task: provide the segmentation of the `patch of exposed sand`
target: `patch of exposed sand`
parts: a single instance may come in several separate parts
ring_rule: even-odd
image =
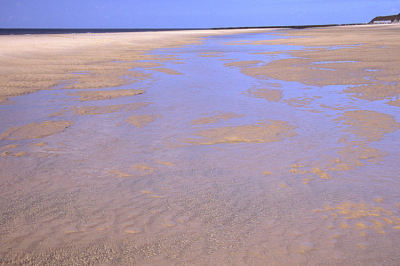
[[[72,96],[78,96],[78,101],[87,101],[102,100],[106,100],[124,97],[127,97],[142,94],[146,92],[145,90],[131,89],[122,89],[120,90],[110,90],[88,91],[82,91],[71,93],[67,93],[67,95]]]
[[[214,123],[218,122],[222,120],[228,120],[232,118],[239,118],[244,116],[245,115],[241,115],[231,112],[225,112],[227,113],[222,112],[218,114],[217,115],[199,118],[191,121],[191,124],[194,125],[198,125],[205,124]]]
[[[175,166],[176,166],[174,163],[166,161],[158,161],[157,163],[164,165]]]
[[[0,148],[0,150],[9,149],[13,149],[19,147],[19,145],[17,144],[10,144],[12,145],[8,145]]]
[[[300,82],[307,85],[321,86],[334,85],[348,85],[348,89],[344,91],[355,97],[370,100],[380,100],[387,99],[400,94],[400,87],[396,84],[400,83],[400,77],[398,73],[400,41],[399,31],[400,25],[364,25],[366,26],[336,27],[318,28],[299,31],[287,30],[284,35],[295,37],[285,39],[267,40],[251,42],[252,45],[276,44],[296,45],[310,47],[316,47],[303,50],[281,52],[290,55],[295,58],[287,58],[270,62],[261,66],[246,66],[240,62],[235,63],[241,66],[244,74],[264,79],[273,79],[294,82]]]
[[[47,146],[47,143],[46,142],[43,142],[39,143],[33,143],[29,145],[40,147]]]
[[[374,100],[378,100],[391,99],[392,97],[400,95],[400,89],[399,85],[391,85],[387,83],[399,83],[400,79],[397,81],[389,81],[389,78],[386,82],[382,76],[382,83],[374,82],[369,82],[368,84],[349,87],[343,92],[350,93],[353,97],[372,101]]]
[[[0,98],[0,105],[12,105],[16,103],[12,101],[11,101],[6,98]]]
[[[255,98],[259,98],[264,99],[268,101],[278,102],[282,101],[281,102],[293,107],[304,107],[308,105],[315,100],[321,98],[320,96],[308,97],[298,97],[287,99],[280,101],[283,97],[283,90],[281,89],[265,88],[251,88],[243,93],[244,95]],[[309,111],[316,112],[320,112],[322,111],[314,110],[310,110]]]
[[[118,62],[121,63],[130,64],[130,67],[135,68],[143,68],[147,69],[156,67],[160,67],[163,66],[162,64],[158,63],[142,62],[137,62],[133,63],[129,62]]]
[[[299,165],[295,164],[289,172],[299,174],[315,174],[321,178],[326,179],[330,179],[334,175],[334,171],[345,171],[371,164],[377,164],[383,161],[389,153],[367,145],[366,142],[371,142],[381,140],[385,135],[393,132],[400,128],[399,124],[392,116],[374,111],[357,110],[355,111],[346,111],[343,116],[336,119],[333,121],[344,121],[343,124],[350,126],[342,130],[353,134],[360,140],[354,141],[346,141],[347,138],[339,139],[339,143],[344,142],[345,146],[337,148],[338,156],[333,158],[329,156],[318,162],[310,162],[304,161]],[[307,179],[306,183],[310,182]]]
[[[386,209],[382,207],[378,207],[371,204],[349,202],[345,202],[335,206],[328,203],[325,204],[323,209],[318,209],[312,210],[317,213],[328,214],[330,215],[322,218],[335,221],[331,224],[332,228],[338,227],[346,229],[353,229],[364,230],[371,229],[375,230],[379,233],[386,234],[389,229],[392,232],[392,229],[397,230],[400,223],[400,218],[395,215],[395,212]],[[365,234],[361,234],[362,237]]]
[[[157,169],[147,164],[136,164],[131,167],[134,172],[135,175],[138,176],[142,176],[147,175],[152,173]]]
[[[13,156],[18,157],[24,156],[28,154],[25,152],[19,152],[14,154],[13,155]]]
[[[285,103],[293,107],[303,107],[309,105],[314,101],[321,98],[320,96],[314,96],[312,97],[297,97],[288,99],[283,101]],[[317,110],[312,110],[312,111],[316,112],[320,112]]]
[[[236,61],[228,63],[225,63],[224,66],[229,67],[237,67],[242,68],[253,67],[261,63],[263,63],[263,61],[259,60],[254,60],[252,61]]]
[[[338,121],[344,121],[343,124],[350,126],[344,130],[351,133],[362,139],[369,141],[376,141],[382,139],[385,134],[392,133],[400,128],[399,123],[390,115],[373,111],[361,110],[355,111],[346,111],[342,117],[335,120]]]
[[[188,139],[183,141],[194,144],[207,145],[211,145],[225,143],[262,143],[278,141],[298,135],[293,130],[295,127],[283,121],[275,120],[266,120],[253,125],[231,126],[197,131],[192,135],[200,137],[199,139]]]
[[[383,161],[385,157],[390,153],[369,146],[359,140],[346,143],[346,145],[337,149],[338,155],[337,157],[333,157],[329,156],[319,161],[309,161],[302,159],[301,162],[294,164],[291,167],[290,173],[308,176],[302,180],[304,184],[308,184],[310,180],[314,180],[313,175],[322,179],[329,179],[334,178],[337,174],[334,173],[337,171],[347,171],[370,164],[377,164]]]
[[[9,129],[5,132],[0,135],[0,140],[5,139],[17,140],[29,138],[41,138],[62,132],[67,128],[73,125],[75,123],[71,121],[47,121],[40,123],[33,123],[26,125]]]
[[[362,142],[354,141],[355,142],[350,142],[344,147],[338,149],[339,153],[343,156],[344,160],[339,162],[337,165],[330,167],[330,170],[343,170],[352,169],[359,166],[363,166],[365,162],[374,163],[378,163],[384,160],[384,158],[390,154],[383,151],[369,146]]]
[[[157,119],[157,116],[151,115],[141,115],[137,116],[133,116],[129,117],[126,119],[124,120],[133,126],[138,127],[136,128],[141,128],[149,124]]]
[[[209,124],[219,122],[220,120],[219,118],[211,116],[212,117],[204,117],[193,120],[191,122],[192,125],[196,125]]]
[[[388,104],[390,105],[400,107],[400,99],[395,99],[397,100],[389,101]]]
[[[251,97],[264,99],[268,101],[272,101],[277,102],[281,100],[283,96],[282,94],[282,90],[278,89],[264,88],[254,88],[247,90],[244,94]]]
[[[201,53],[197,56],[202,57],[222,57],[224,54],[220,52],[203,52],[205,53]]]
[[[171,69],[165,68],[153,68],[150,70],[156,71],[167,74],[172,75],[182,75],[182,73]]]
[[[126,177],[130,177],[133,175],[128,174],[117,169],[113,169],[115,170],[110,170],[108,173],[115,177],[120,177],[118,178]]]
[[[100,106],[92,106],[72,107],[68,110],[65,110],[54,113],[49,116],[65,116],[69,113],[73,115],[95,115],[107,113],[112,113],[116,112],[127,111],[125,112],[136,110],[140,108],[145,107],[151,104],[152,103],[133,103],[129,104],[112,105]]]

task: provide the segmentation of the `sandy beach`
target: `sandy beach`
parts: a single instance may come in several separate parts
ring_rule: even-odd
[[[135,71],[136,68],[152,68],[157,71],[165,71],[165,68],[161,68],[163,61],[172,61],[173,57],[160,57],[145,54],[154,49],[177,47],[200,42],[200,38],[208,36],[233,34],[243,32],[238,30],[202,31],[194,31],[141,32],[131,33],[45,35],[15,35],[2,36],[0,45],[1,53],[1,70],[0,81],[2,85],[0,89],[0,103],[6,102],[8,97],[17,96],[45,89],[52,89],[61,86],[66,89],[84,89],[116,87],[143,80],[150,77],[139,71]],[[251,32],[257,32],[261,30],[247,30]],[[151,60],[155,62],[142,62]]]
[[[0,265],[398,265],[400,261],[400,185],[398,180],[400,151],[400,70],[400,24],[328,27],[301,29],[210,30],[122,33],[0,36]]]

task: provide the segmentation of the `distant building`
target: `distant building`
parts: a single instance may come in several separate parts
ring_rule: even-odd
[[[371,23],[372,24],[390,24],[393,22],[390,20],[376,20]]]
[[[373,19],[368,23],[370,24],[386,24],[395,23],[399,23],[400,19],[400,12],[398,15],[382,16],[378,16]]]

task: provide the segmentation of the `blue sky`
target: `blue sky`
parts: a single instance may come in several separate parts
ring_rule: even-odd
[[[367,22],[377,15],[388,15],[400,13],[400,0],[282,0],[278,1],[266,0],[203,0],[199,1],[185,0],[37,0],[0,0],[0,28],[199,28],[222,27],[296,25],[361,23]]]

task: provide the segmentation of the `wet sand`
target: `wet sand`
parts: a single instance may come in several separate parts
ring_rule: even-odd
[[[398,265],[400,261],[400,186],[398,181],[400,150],[399,74],[400,25],[366,25],[308,29],[242,30],[58,35],[0,36],[0,265]]]

